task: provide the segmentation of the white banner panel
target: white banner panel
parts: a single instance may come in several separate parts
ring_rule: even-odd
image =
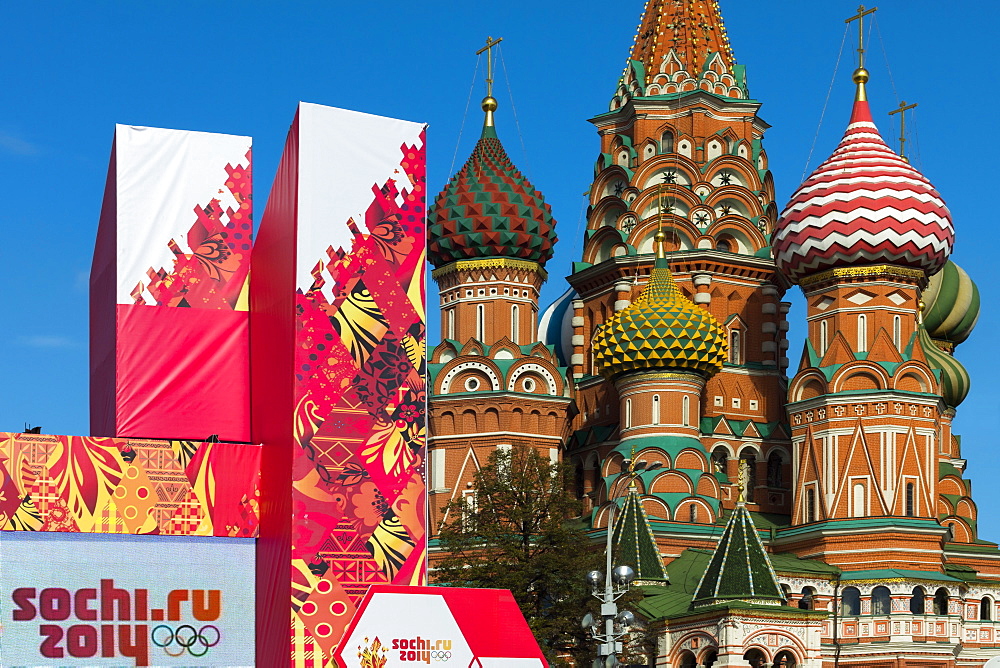
[[[401,162],[403,145],[419,145],[424,124],[406,121],[303,102],[299,106],[299,167],[296,288],[307,291],[315,280],[311,273],[317,262],[328,263],[327,248],[351,250],[354,236],[346,223],[351,217],[365,233],[364,214],[373,201],[372,187],[381,187],[391,180],[398,181],[397,191],[412,189]]]
[[[251,137],[201,132],[117,125],[115,138],[117,169],[117,304],[134,304],[132,293],[140,282],[145,286],[150,281],[147,271],[173,270],[177,251],[190,255],[196,251],[189,242],[189,232],[197,220],[196,207],[206,207],[217,199],[224,217],[227,210],[239,211],[241,207],[226,184],[231,180],[226,168],[250,165]],[[147,291],[141,295],[147,304],[157,304],[156,297]],[[246,234],[248,243],[252,230],[233,230],[233,234]]]
[[[0,531],[0,622],[2,629],[0,664],[7,668],[23,666],[254,666],[255,580],[254,539],[240,539]]]

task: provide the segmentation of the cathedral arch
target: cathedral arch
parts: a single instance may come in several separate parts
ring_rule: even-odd
[[[450,411],[442,411],[437,417],[438,426],[437,433],[444,435],[451,435],[455,433],[455,423],[454,414]]]
[[[909,609],[911,614],[921,615],[925,614],[925,607],[927,592],[922,586],[917,586],[912,589],[910,601],[909,602]]]
[[[627,468],[625,464],[625,458],[619,453],[615,452],[608,456],[605,460],[602,473],[602,477],[608,478],[626,472]]]
[[[461,429],[462,433],[473,434],[478,431],[477,424],[477,419],[476,412],[471,409],[466,409],[461,416]]]
[[[696,668],[697,664],[697,660],[694,654],[689,650],[684,650],[679,655],[675,665],[678,668]]]
[[[993,600],[988,596],[984,596],[980,602],[980,613],[979,617],[981,621],[992,621],[993,613]]]
[[[770,663],[766,650],[761,646],[750,646],[744,645],[745,651],[743,658],[751,668],[761,668]]]
[[[873,615],[887,615],[891,614],[891,597],[890,590],[884,586],[876,586],[871,593],[871,607]]]
[[[935,385],[927,376],[923,369],[913,366],[903,369],[897,370],[895,381],[893,387],[898,390],[904,391],[925,392],[931,392]]]
[[[696,231],[689,229],[687,222],[672,217],[664,221],[663,230],[666,234],[666,240],[667,252],[682,250],[690,250],[694,248],[693,240],[697,235]],[[637,238],[633,243],[639,254],[652,254],[654,250],[654,237],[659,230],[657,225],[658,221],[654,219],[649,219],[642,224],[643,230],[638,236],[633,233],[634,237],[630,237],[630,242],[633,238]]]
[[[693,486],[691,480],[685,475],[672,471],[668,471],[654,478],[650,486],[650,494],[659,494],[680,493],[689,495],[693,493]]]
[[[660,499],[653,497],[642,497],[642,507],[648,516],[666,520],[671,518],[669,508],[665,502]]]
[[[701,496],[718,499],[721,497],[721,489],[718,481],[713,474],[706,473],[699,477],[697,485],[696,493]]]
[[[560,393],[556,376],[545,366],[536,362],[522,362],[508,373],[508,391],[522,391],[533,392],[522,385],[519,387],[518,382],[523,376],[544,383],[547,390],[547,394],[558,397]]]
[[[775,656],[773,664],[773,668],[795,668],[798,664],[795,654],[790,650],[785,649],[778,652]]]
[[[967,518],[971,520],[975,520],[977,514],[975,506],[971,500],[967,498],[963,498],[958,502],[955,514],[960,517]]]
[[[678,508],[678,512],[676,516],[676,520],[692,523],[706,523],[711,524],[715,522],[715,515],[711,506],[702,499],[696,497],[692,497],[684,500]]]
[[[459,385],[453,390],[459,392],[472,391],[500,391],[500,375],[499,368],[491,361],[485,358],[481,360],[456,362],[449,370],[447,364],[440,378],[437,394],[446,394],[453,391],[452,387],[458,379]],[[484,385],[473,390],[467,389],[465,381],[470,377],[481,379]]]
[[[707,463],[703,454],[693,449],[685,449],[676,455],[674,464],[674,468],[696,470],[705,472]]]
[[[950,592],[946,588],[942,587],[936,590],[933,601],[933,614],[938,615],[948,615],[948,605],[950,596]]]
[[[841,615],[846,616],[855,617],[860,615],[861,609],[860,590],[856,587],[851,586],[844,589],[841,593]]]
[[[712,182],[716,187],[729,186],[741,186],[752,192],[763,190],[763,184],[756,170],[749,169],[745,162],[735,155],[722,155],[712,165],[706,179]],[[730,173],[731,177],[727,184],[726,179],[719,178],[722,173]]]
[[[801,595],[797,603],[797,607],[800,609],[809,610],[813,610],[815,605],[815,598],[816,592],[815,587],[807,586],[802,589]]]
[[[797,383],[790,394],[793,396],[795,401],[801,401],[817,397],[827,393],[827,389],[825,379],[817,373],[814,373],[801,378]]]
[[[707,233],[715,238],[718,247],[719,242],[724,241],[731,246],[729,251],[744,254],[753,254],[766,246],[767,242],[755,227],[743,221],[729,219],[712,224]]]
[[[487,433],[494,433],[500,431],[500,422],[499,413],[496,408],[488,408],[483,415],[483,430]]]

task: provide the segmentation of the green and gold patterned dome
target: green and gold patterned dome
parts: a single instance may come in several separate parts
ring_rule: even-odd
[[[950,344],[948,349],[966,340],[974,328],[978,320],[980,309],[980,296],[977,286],[963,269],[953,262],[948,261],[942,270],[931,277],[928,285],[921,296],[924,303],[923,321],[928,333],[933,340]]]
[[[663,232],[657,234],[657,258],[648,283],[637,299],[625,309],[617,313],[599,328],[594,337],[593,352],[601,374],[608,378],[635,371],[667,370],[697,372],[707,376],[713,375],[721,369],[727,354],[727,344],[722,328],[713,316],[684,297],[672,276],[663,253],[661,244]]]

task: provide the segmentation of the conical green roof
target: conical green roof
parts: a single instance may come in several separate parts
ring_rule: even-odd
[[[471,156],[436,199],[428,214],[428,259],[436,268],[455,261],[483,258],[502,257],[533,261],[543,265],[552,256],[553,246],[557,240],[551,209],[542,196],[517,169],[507,155],[492,125],[487,125]]]
[[[695,607],[715,604],[728,600],[739,600],[747,602],[763,602],[780,604],[784,598],[771,564],[748,511],[743,503],[738,503],[726,526],[722,537],[695,592],[693,603]]]
[[[668,577],[648,519],[642,506],[641,498],[633,484],[626,495],[620,515],[615,523],[612,542],[618,547],[618,563],[630,566],[635,570],[638,580],[667,580]]]

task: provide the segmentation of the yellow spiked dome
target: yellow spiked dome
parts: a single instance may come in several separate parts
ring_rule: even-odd
[[[711,314],[694,304],[683,295],[672,277],[662,250],[662,233],[658,233],[656,242],[657,256],[649,281],[637,299],[602,325],[596,333],[593,344],[595,361],[599,366],[601,374],[609,379],[627,372],[654,370],[694,371],[710,377],[720,370],[727,354],[727,343],[721,327]]]

